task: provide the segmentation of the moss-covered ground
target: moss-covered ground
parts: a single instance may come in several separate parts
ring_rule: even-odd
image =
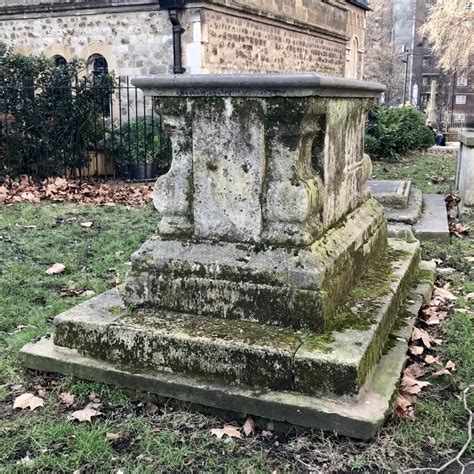
[[[218,418],[194,413],[183,407],[159,405],[158,409],[133,401],[119,391],[103,385],[24,371],[19,364],[18,351],[23,344],[52,329],[51,317],[83,300],[81,296],[60,296],[61,289],[92,290],[99,293],[123,280],[131,253],[154,231],[157,217],[151,209],[129,209],[119,206],[99,207],[44,203],[37,205],[16,205],[0,208],[0,424],[0,472],[119,472],[201,471],[226,472],[341,471],[356,470],[378,472],[383,470],[400,471],[407,468],[437,466],[454,456],[466,439],[466,415],[457,396],[462,388],[474,380],[474,332],[472,328],[472,301],[460,296],[455,307],[440,329],[443,341],[437,352],[440,359],[456,362],[457,370],[450,378],[431,379],[433,385],[422,391],[414,420],[390,420],[372,442],[360,442],[322,433],[278,434],[260,431],[242,440],[212,437],[210,430],[225,424]],[[451,280],[458,294],[474,292],[473,264],[465,258],[474,255],[473,240],[454,240],[450,245],[425,245],[424,258],[441,258],[441,267],[451,268],[448,273],[439,273],[439,278]],[[420,188],[427,186],[425,174],[453,176],[452,163],[446,168],[430,171],[423,156],[409,160],[410,173],[401,165],[376,165],[376,171],[383,166],[390,169],[384,176],[391,178],[410,176]],[[93,392],[101,400],[100,415],[85,423],[67,421],[72,410],[84,407]],[[41,394],[46,405],[33,411],[12,410],[13,399],[27,391]],[[58,403],[58,394],[69,391],[78,399],[74,408],[66,408]],[[50,276],[44,273],[53,263],[64,263],[67,269],[63,274]],[[79,224],[85,221],[93,221],[92,227],[86,228]],[[445,159],[436,157],[436,163],[443,164]],[[473,458],[472,448],[466,455]]]

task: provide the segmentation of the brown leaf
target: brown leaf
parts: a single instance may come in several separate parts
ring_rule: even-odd
[[[107,433],[106,434],[106,439],[112,441],[119,439],[123,436],[122,435],[120,432],[115,433],[109,432]]]
[[[446,365],[445,368],[451,371],[452,372],[456,371],[456,367],[455,363],[450,360],[449,360]]]
[[[243,426],[243,431],[244,433],[247,437],[251,434],[255,432],[255,421],[250,417],[248,417],[245,422]]]
[[[68,407],[72,406],[75,402],[75,396],[69,392],[64,392],[59,395],[59,402],[67,407]]]
[[[431,348],[430,339],[430,338],[429,334],[425,331],[416,327],[414,327],[412,333],[412,340],[415,341],[421,339],[423,343],[427,348]]]
[[[236,438],[240,439],[242,438],[241,434],[235,427],[228,425],[224,425],[224,427],[223,428],[219,428],[211,429],[211,435],[213,435],[220,439],[225,435],[226,435],[231,438]]]
[[[428,364],[439,363],[439,359],[434,357],[431,355],[427,355],[425,358],[425,362]]]
[[[437,317],[435,316],[433,316],[431,317],[424,322],[429,326],[436,325],[440,324],[441,320]]]
[[[442,369],[432,374],[433,377],[438,377],[444,375],[451,375],[451,372],[449,370],[445,369]]]
[[[400,418],[414,418],[414,411],[412,402],[409,396],[405,396],[400,394],[397,398],[395,405],[394,415]]]
[[[403,389],[402,394],[406,394],[415,395],[421,392],[421,388],[416,385],[411,385],[413,386],[409,386]]]
[[[404,370],[404,374],[410,376],[414,378],[417,378],[422,376],[426,373],[421,364],[415,363],[409,366]]]
[[[433,292],[433,296],[434,296],[451,301],[453,301],[457,300],[457,297],[451,293],[451,292],[446,289],[438,287],[436,287]]]
[[[39,407],[44,406],[44,401],[42,398],[38,397],[31,393],[26,393],[21,395],[15,399],[13,407],[14,409],[18,408],[23,409],[30,408],[32,411]]]
[[[420,355],[423,353],[424,349],[422,346],[410,346],[409,349],[410,353],[414,355]]]
[[[86,421],[90,422],[92,417],[102,414],[90,406],[90,404],[88,404],[84,409],[73,412],[68,418],[68,420],[72,421],[77,420],[80,422],[84,422]]]
[[[59,263],[56,263],[50,267],[46,272],[48,275],[59,274],[64,272],[65,271],[65,267],[63,264]]]

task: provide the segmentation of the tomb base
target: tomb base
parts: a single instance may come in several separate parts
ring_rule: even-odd
[[[386,248],[336,310],[334,327],[322,333],[306,330],[302,331],[255,322],[182,314],[153,309],[129,310],[116,288],[57,316],[55,337],[26,345],[22,350],[23,363],[29,368],[61,373],[87,379],[100,381],[136,391],[139,396],[144,392],[158,396],[255,417],[266,428],[291,424],[307,428],[330,430],[345,435],[366,439],[374,435],[389,412],[404,361],[412,325],[423,302],[424,287],[416,278],[419,268],[419,243],[390,238]],[[422,279],[430,285],[434,278],[434,270],[423,268]]]
[[[262,244],[237,243],[221,241],[169,240],[157,237],[149,240],[132,257],[132,268],[126,279],[122,295],[127,304],[140,307],[219,318],[258,322],[298,329],[306,328],[321,332],[332,325],[336,305],[352,288],[372,262],[379,258],[380,253],[386,244],[387,233],[386,224],[381,206],[374,199],[369,199],[350,214],[340,223],[311,245],[303,248],[289,246],[279,247]]]

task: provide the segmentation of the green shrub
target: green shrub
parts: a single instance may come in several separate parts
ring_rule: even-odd
[[[50,176],[61,175],[68,171],[72,173],[89,164],[87,150],[103,136],[104,131],[99,118],[113,90],[114,82],[113,76],[106,75],[96,76],[92,81],[84,76],[85,63],[76,59],[64,66],[57,66],[50,60],[42,56],[24,56],[14,53],[11,49],[0,43],[0,177],[8,175],[14,178],[24,173],[38,179]]]
[[[395,108],[384,106],[378,106],[370,113],[366,128],[365,151],[374,159],[398,160],[399,156],[410,151],[415,150],[427,149],[434,144],[434,137],[432,132],[426,125],[426,117],[414,107],[410,105],[406,105]]]
[[[170,162],[169,143],[162,130],[160,116],[143,116],[124,124],[118,130],[114,132],[113,141],[113,147],[111,153],[116,163],[123,165],[146,163],[155,167],[160,175],[169,170]]]

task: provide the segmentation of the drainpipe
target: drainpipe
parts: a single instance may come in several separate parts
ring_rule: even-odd
[[[178,10],[184,6],[184,0],[159,0],[160,9],[167,9],[169,13],[169,18],[172,25],[173,41],[173,74],[182,74],[187,70],[182,65],[181,36],[185,30],[180,24],[178,16]]]

